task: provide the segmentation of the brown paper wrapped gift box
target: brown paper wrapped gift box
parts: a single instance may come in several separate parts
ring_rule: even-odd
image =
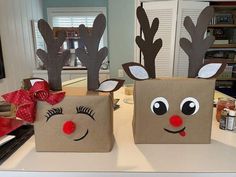
[[[102,93],[88,92],[83,88],[71,88],[69,87],[64,89],[66,95],[63,101],[53,106],[45,102],[38,102],[37,107],[36,120],[34,126],[35,130],[36,151],[47,151],[80,152],[106,152],[111,151],[114,143],[113,128],[113,115],[111,93]],[[63,129],[64,123],[71,120],[74,122],[76,127],[74,132],[70,134],[64,134]],[[51,110],[52,108],[61,109],[62,114],[53,115],[48,121],[46,117],[48,110]],[[91,118],[88,114],[82,113],[77,113],[76,107],[79,109],[82,105],[84,109],[88,107],[87,112],[91,111],[90,112],[94,119]],[[79,140],[81,137],[85,137],[83,139]]]
[[[215,79],[225,68],[225,63],[208,63],[204,64],[204,57],[205,53],[214,41],[214,36],[209,35],[205,38],[205,33],[209,24],[214,16],[214,8],[210,6],[203,9],[198,18],[196,25],[189,16],[185,17],[183,25],[191,37],[191,40],[182,37],[179,42],[180,46],[189,57],[188,64],[188,78],[166,78],[156,79],[156,63],[157,55],[161,48],[163,43],[161,38],[157,38],[156,34],[159,28],[159,20],[157,17],[150,21],[143,7],[137,7],[137,17],[144,35],[136,36],[136,42],[142,52],[144,64],[132,62],[126,63],[122,65],[126,73],[130,78],[135,80],[134,97],[134,108],[133,131],[135,143],[146,144],[199,144],[210,143],[213,105],[213,98],[215,83]]]
[[[99,48],[99,43],[106,27],[106,19],[104,14],[99,14],[94,20],[92,29],[88,30],[83,23],[79,27],[80,38],[85,46],[82,46],[76,49],[76,54],[81,62],[87,69],[87,88],[64,88],[66,95],[64,99],[59,103],[53,106],[45,102],[39,102],[37,105],[37,109],[35,125],[36,151],[42,151],[87,152],[106,152],[111,151],[114,143],[113,126],[113,113],[112,92],[118,90],[123,84],[125,80],[113,79],[108,79],[100,83],[99,78],[99,71],[103,62],[108,55],[108,51],[107,47]],[[48,72],[49,84],[50,90],[56,91],[61,90],[61,71],[63,66],[68,59],[68,51],[63,51],[62,56],[58,55],[61,46],[66,39],[65,32],[61,31],[57,38],[53,37],[53,32],[48,23],[44,20],[39,20],[38,25],[41,33],[47,45],[47,51],[39,49],[37,50],[37,54],[47,68]]]
[[[134,108],[133,131],[135,143],[148,144],[154,144],[163,143],[170,144],[181,143],[210,143],[212,118],[215,79],[209,79],[177,78],[163,79],[154,79],[135,82],[134,95]],[[199,110],[193,115],[185,115],[181,110],[181,102],[187,97],[194,97],[199,103]],[[157,115],[152,111],[151,102],[158,97],[163,97],[168,101],[169,107],[168,111],[162,115]],[[182,125],[178,127],[173,127],[170,123],[170,116],[177,115],[181,117],[183,121]],[[167,129],[173,131],[177,131],[185,127],[185,136],[181,136],[181,132],[177,133],[170,133],[163,129]]]

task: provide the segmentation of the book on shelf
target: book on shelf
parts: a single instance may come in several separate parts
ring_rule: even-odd
[[[215,40],[213,44],[229,44],[229,40]]]

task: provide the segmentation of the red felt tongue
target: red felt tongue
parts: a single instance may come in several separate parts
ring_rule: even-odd
[[[180,132],[179,133],[183,138],[186,134],[186,133],[184,130]]]

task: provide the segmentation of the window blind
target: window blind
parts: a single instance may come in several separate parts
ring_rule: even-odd
[[[52,18],[53,27],[79,27],[79,25],[83,24],[87,27],[92,27],[94,21],[96,17],[97,16],[56,16]]]
[[[77,28],[82,24],[83,24],[87,27],[93,27],[93,23],[98,13],[77,13],[79,14],[71,13],[73,14],[68,13],[65,15],[66,14],[62,14],[66,12],[64,12],[60,14],[58,13],[56,13],[50,16],[51,22],[53,27],[60,27],[69,28],[73,27]],[[99,50],[105,46],[106,42],[106,30],[105,32],[101,38],[99,45]],[[108,65],[108,57],[106,57],[106,58],[103,63],[104,63],[107,65]],[[66,42],[64,42],[64,48],[66,48],[68,47]],[[77,48],[78,47],[78,43],[74,43],[75,46],[73,47]],[[109,66],[105,66],[107,67]]]
[[[87,27],[92,27],[93,25],[94,19],[95,21],[96,16],[54,16],[52,19],[53,27],[78,27],[82,24],[83,24]],[[103,35],[99,45],[99,49],[103,47],[104,47]]]

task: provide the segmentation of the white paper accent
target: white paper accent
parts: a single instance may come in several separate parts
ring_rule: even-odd
[[[205,65],[199,70],[198,75],[199,78],[209,78],[215,75],[222,65],[221,63],[211,63],[206,65]]]
[[[143,67],[139,66],[130,66],[129,69],[132,75],[136,78],[142,80],[149,79],[148,73],[147,72]]]
[[[6,143],[16,137],[13,135],[6,135],[0,138],[0,146],[4,145]]]
[[[101,84],[98,89],[99,91],[103,91],[108,92],[114,90],[118,83],[118,81],[111,80],[107,80],[109,81],[106,81],[102,83]]]
[[[40,79],[34,79],[30,80],[31,85],[33,86],[36,82],[41,81],[43,80]]]

